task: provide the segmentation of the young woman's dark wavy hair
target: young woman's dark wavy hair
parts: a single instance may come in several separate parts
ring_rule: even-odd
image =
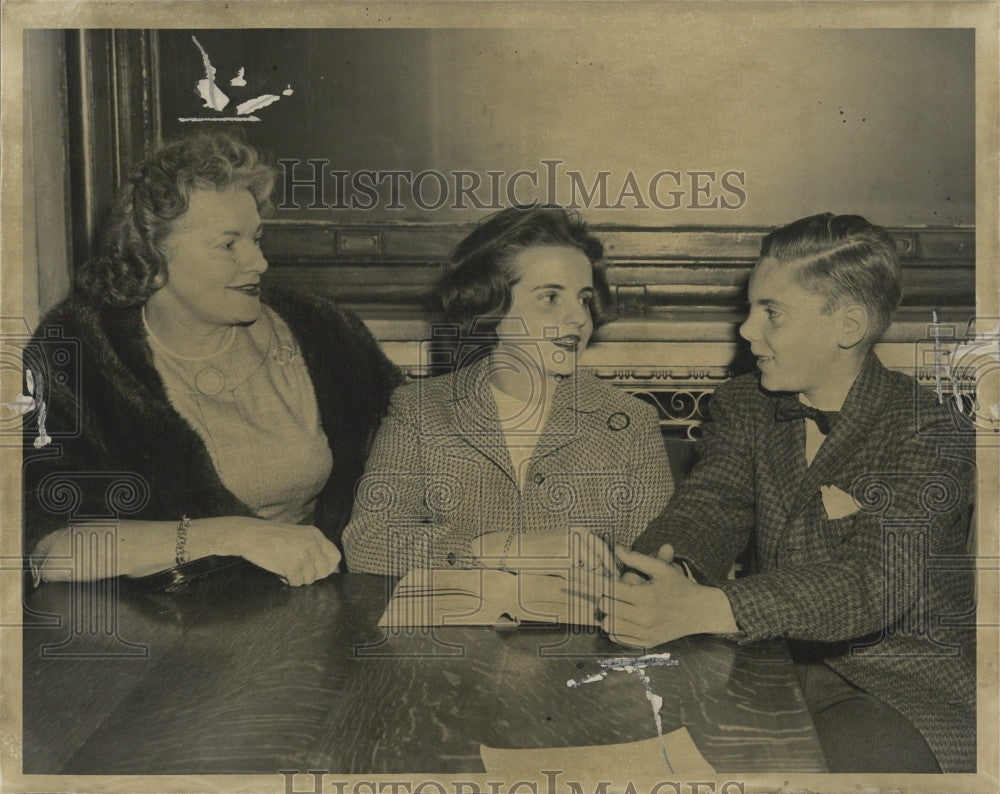
[[[77,271],[75,281],[77,291],[96,303],[123,307],[141,304],[166,283],[169,275],[164,244],[176,221],[187,211],[192,190],[224,190],[235,187],[245,188],[253,195],[260,215],[265,216],[273,210],[271,197],[277,172],[257,150],[233,134],[221,132],[201,132],[173,140],[154,152],[132,170],[114,200],[104,227],[101,254],[87,261]]]
[[[578,214],[555,206],[530,205],[507,208],[484,219],[448,256],[433,291],[434,302],[446,322],[458,326],[464,340],[471,339],[491,348],[496,344],[496,328],[511,306],[511,287],[520,278],[513,261],[522,250],[538,246],[567,246],[580,250],[592,264],[594,295],[590,308],[594,330],[614,320],[613,300],[601,262],[604,252],[602,243],[589,232],[585,223]]]

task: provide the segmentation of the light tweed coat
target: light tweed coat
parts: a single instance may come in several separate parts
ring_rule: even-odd
[[[589,528],[608,543],[629,546],[665,504],[673,486],[654,408],[585,373],[568,378],[557,387],[545,426],[527,466],[521,490],[508,451],[483,361],[450,374],[409,384],[395,392],[368,459],[365,475],[359,485],[352,517],[342,537],[349,570],[400,575],[415,567],[472,567],[476,565],[474,537],[490,532],[529,533],[575,526]]]
[[[834,426],[808,468],[804,458],[805,421],[775,422],[775,395],[763,391],[755,374],[733,379],[714,393],[699,464],[635,546],[649,555],[668,540],[701,577],[719,584],[728,596],[743,640],[780,637],[803,641],[841,676],[897,708],[922,732],[946,772],[975,770],[975,642],[972,581],[966,549],[975,474],[970,434],[962,429],[963,421],[907,376],[888,370],[870,353]],[[852,514],[828,519],[819,487],[831,485],[853,495],[861,508]],[[732,581],[723,579],[735,558],[749,543],[753,559],[751,575]]]

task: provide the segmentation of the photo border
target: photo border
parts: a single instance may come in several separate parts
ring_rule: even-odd
[[[0,9],[0,80],[2,87],[0,186],[3,198],[0,204],[0,317],[24,317],[22,301],[23,60],[20,35],[25,28],[184,28],[196,12],[200,28],[270,27],[481,27],[565,26],[567,14],[574,14],[573,25],[617,15],[633,17],[635,24],[663,23],[663,15],[716,17],[731,25],[789,28],[964,27],[975,28],[976,76],[976,283],[978,316],[998,317],[998,264],[1000,220],[998,178],[1000,167],[998,5],[990,2],[755,2],[643,3],[565,2],[542,4],[472,0],[468,2],[346,3],[241,0],[193,2],[141,2],[37,0],[4,0]],[[20,621],[21,577],[7,574],[15,562],[20,570],[19,450],[5,447],[0,514],[0,566],[7,575],[0,577],[0,627],[0,692],[0,787],[4,791],[288,791],[284,775],[146,776],[26,776],[21,773],[21,630],[8,625]],[[979,773],[946,776],[755,774],[742,777],[748,791],[863,791],[889,788],[910,791],[996,792],[998,785],[998,621],[1000,553],[998,549],[997,444],[979,445],[978,557],[980,561],[978,591],[978,743]],[[331,779],[357,781],[400,781],[401,775],[331,775]],[[485,786],[487,775],[455,776]],[[414,782],[450,776],[410,775]],[[301,777],[296,790],[311,790],[307,777]],[[719,775],[718,787],[737,776]]]

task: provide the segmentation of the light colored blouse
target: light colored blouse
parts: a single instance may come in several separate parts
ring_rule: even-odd
[[[498,419],[511,460],[513,470],[516,474],[519,488],[523,491],[525,485],[528,465],[541,435],[541,429],[546,422],[551,405],[550,401],[537,406],[507,394],[490,383],[490,388],[497,411]],[[530,432],[531,428],[536,428],[535,432]]]
[[[223,484],[260,518],[292,524],[312,523],[317,496],[327,482],[332,469],[332,455],[321,425],[313,385],[298,345],[286,323],[266,305],[256,323],[233,327],[228,343],[220,351],[206,358],[188,358],[172,352],[155,336],[142,314],[156,367],[173,408],[200,434]]]

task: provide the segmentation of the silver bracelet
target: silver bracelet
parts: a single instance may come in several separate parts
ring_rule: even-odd
[[[187,532],[190,526],[191,520],[187,515],[184,515],[178,525],[177,530],[177,537],[175,551],[175,561],[177,565],[181,565],[189,561],[189,555],[185,548],[187,536]]]

